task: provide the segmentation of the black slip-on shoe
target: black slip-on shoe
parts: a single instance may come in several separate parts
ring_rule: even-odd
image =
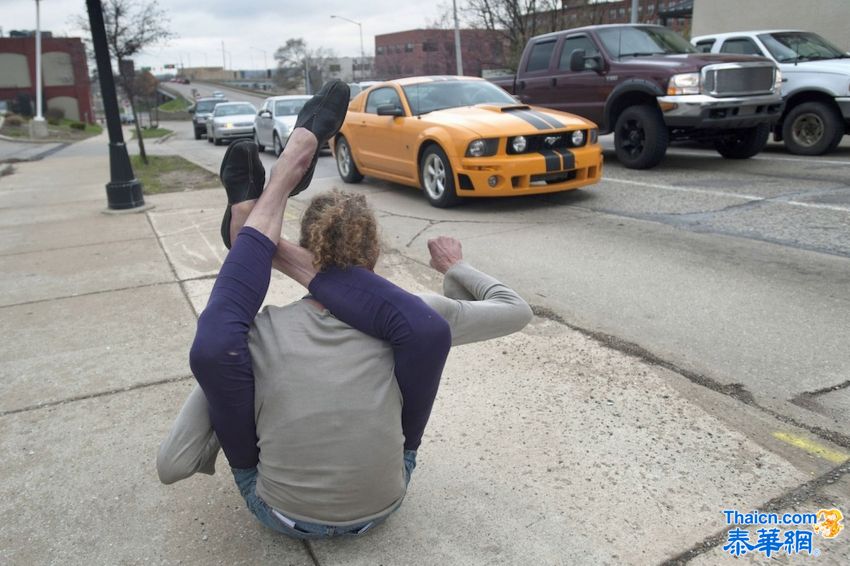
[[[299,113],[293,129],[302,127],[312,132],[318,140],[316,151],[309,167],[301,180],[291,192],[290,196],[295,196],[307,188],[312,179],[320,150],[339,130],[343,124],[349,103],[349,88],[347,84],[339,80],[331,80],[324,84],[320,91],[306,103]]]
[[[223,158],[220,170],[220,178],[226,190],[228,201],[222,222],[221,231],[222,240],[227,248],[231,247],[230,233],[231,215],[231,205],[247,200],[258,199],[262,193],[265,182],[265,171],[259,156],[258,146],[252,140],[238,140],[231,143],[228,147]]]

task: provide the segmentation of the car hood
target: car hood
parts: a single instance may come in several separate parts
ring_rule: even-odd
[[[757,62],[773,64],[771,60],[764,57],[727,54],[692,53],[686,54],[659,55],[636,57],[629,57],[618,60],[618,64],[628,67],[649,67],[659,69],[668,69],[673,73],[695,72],[710,64],[739,63],[752,63]]]
[[[441,126],[465,129],[476,135],[483,137],[501,137],[517,135],[531,135],[554,129],[575,129],[595,127],[593,123],[574,115],[533,106],[518,104],[481,104],[476,106],[460,107],[434,111],[420,116],[423,121]]]
[[[844,75],[850,76],[850,59],[832,59],[828,60],[808,61],[802,61],[796,64],[792,63],[782,63],[781,68],[783,73],[807,72],[810,73],[824,73]]]
[[[253,123],[254,115],[253,113],[249,114],[245,114],[214,117],[214,121],[221,123],[232,122],[249,122]]]

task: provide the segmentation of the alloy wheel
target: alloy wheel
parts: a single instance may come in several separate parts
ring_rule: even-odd
[[[444,163],[440,156],[436,154],[429,154],[425,162],[424,169],[424,187],[432,199],[439,199],[445,191],[446,183],[446,168]]]
[[[621,129],[622,149],[631,157],[637,157],[643,152],[645,141],[645,133],[642,122],[636,119],[626,120]]]
[[[824,124],[820,116],[813,113],[807,113],[799,116],[794,122],[792,128],[792,135],[797,143],[802,146],[810,147],[818,143],[824,135]]]
[[[337,153],[337,163],[340,174],[345,177],[349,175],[351,168],[351,155],[347,143],[339,143],[336,149]]]

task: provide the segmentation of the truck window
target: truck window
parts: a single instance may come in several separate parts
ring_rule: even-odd
[[[549,68],[549,64],[555,45],[555,40],[551,40],[537,43],[533,46],[526,68],[526,72],[530,72],[546,70]]]
[[[750,38],[733,38],[725,41],[720,50],[721,53],[728,53],[748,55],[757,55],[762,56],[763,54],[756,44]]]
[[[707,40],[703,40],[696,42],[695,46],[698,51],[704,53],[710,53],[713,46],[716,40],[714,39],[709,39]]]
[[[377,89],[369,93],[365,110],[368,113],[377,114],[377,107],[385,105],[393,105],[399,108],[403,108],[399,96],[394,88],[390,87],[386,87]]]
[[[574,50],[581,49],[585,51],[586,56],[591,56],[598,55],[599,52],[594,42],[586,36],[577,36],[568,38],[563,42],[558,69],[563,71],[570,69],[570,56]]]

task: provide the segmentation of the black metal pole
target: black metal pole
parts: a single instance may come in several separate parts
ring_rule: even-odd
[[[103,18],[102,5],[100,0],[86,0],[90,25],[105,113],[109,139],[110,173],[110,182],[106,184],[108,207],[112,209],[129,209],[144,206],[141,182],[134,175],[122,132],[114,80]]]

